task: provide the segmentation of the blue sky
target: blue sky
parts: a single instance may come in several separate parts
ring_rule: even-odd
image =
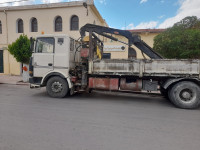
[[[96,6],[102,16],[106,21],[110,27],[122,29],[135,29],[158,28],[166,28],[172,26],[176,22],[180,21],[182,19],[187,16],[192,16],[192,15],[200,17],[200,0],[94,0]],[[61,2],[74,1],[72,0],[29,0],[29,2],[15,3],[9,5],[18,5],[33,4],[50,3]],[[17,1],[19,0],[0,0],[0,2]]]
[[[172,17],[176,15],[176,13],[180,6],[179,5],[176,1],[172,0],[150,0],[146,1],[134,0],[123,0],[125,1],[117,0],[107,0],[103,2],[102,1],[98,1],[96,0],[95,3],[103,18],[105,18],[108,24],[113,27],[120,28],[133,24],[135,27],[141,24],[142,23],[149,23],[156,24],[152,22],[154,22],[159,23],[163,22],[166,18]]]

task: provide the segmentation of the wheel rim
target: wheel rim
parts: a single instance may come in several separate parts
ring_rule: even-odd
[[[184,102],[189,102],[193,101],[196,97],[196,94],[190,89],[182,89],[184,90],[180,91],[180,95],[179,93],[180,99]]]
[[[61,83],[59,82],[53,82],[52,86],[51,87],[52,91],[56,93],[57,93],[61,92],[63,88]]]

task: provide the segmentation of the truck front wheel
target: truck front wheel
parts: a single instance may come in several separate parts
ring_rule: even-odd
[[[187,81],[183,81],[174,85],[169,91],[169,97],[172,103],[174,103],[176,107],[187,109],[194,109],[199,107],[200,105],[200,87],[196,84],[192,82]]]
[[[69,91],[69,89],[68,84],[66,80],[58,76],[53,76],[55,77],[51,77],[47,82],[46,90],[47,90],[48,95],[52,96],[50,97],[58,98],[62,98],[66,96]]]

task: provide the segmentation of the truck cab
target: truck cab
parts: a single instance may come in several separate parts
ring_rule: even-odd
[[[69,79],[70,77],[69,72],[70,68],[74,67],[77,60],[74,56],[75,51],[75,47],[78,46],[74,39],[68,36],[64,35],[44,35],[37,37],[32,43],[33,45],[31,46],[33,51],[30,63],[29,71],[30,75],[30,79],[29,80],[31,88],[38,87],[42,87],[47,85],[47,83],[48,79],[54,76],[59,76],[60,78],[68,81],[68,87],[71,88],[71,83]],[[54,83],[55,87],[60,85],[58,84],[60,83]]]

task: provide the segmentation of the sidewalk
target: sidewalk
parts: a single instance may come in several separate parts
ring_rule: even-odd
[[[22,77],[20,76],[4,75],[0,75],[0,84],[4,84],[19,85],[29,85],[29,83],[26,83],[22,82]]]

